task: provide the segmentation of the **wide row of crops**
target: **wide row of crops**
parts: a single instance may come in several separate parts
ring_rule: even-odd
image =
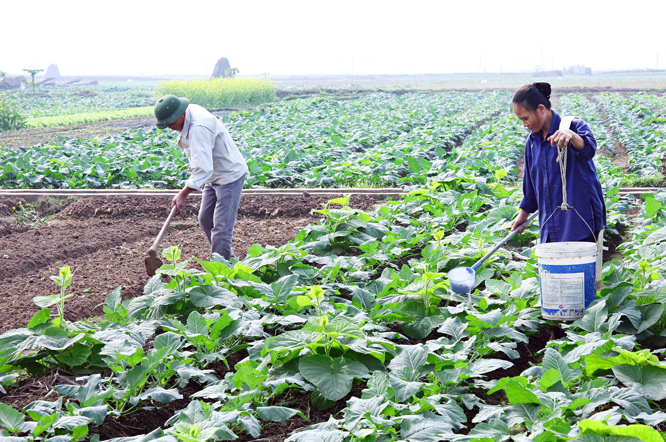
[[[352,208],[346,198],[335,199],[319,211],[325,219],[302,230],[291,243],[278,247],[255,245],[242,260],[183,261],[177,248],[164,250],[165,266],[146,285],[143,296],[121,302],[121,288],[108,294],[102,319],[69,323],[43,309],[23,328],[0,334],[0,390],[7,388],[22,374],[38,375],[55,370],[79,374],[77,385],[56,385],[52,397],[16,410],[0,403],[0,435],[10,441],[55,440],[95,440],[105,422],[152,411],[189,398],[161,428],[145,428],[145,434],[121,441],[188,441],[256,439],[277,422],[297,430],[288,441],[630,441],[663,442],[666,417],[666,315],[666,191],[638,198],[618,196],[619,184],[638,175],[618,168],[612,158],[616,145],[627,149],[630,162],[659,169],[649,149],[665,140],[657,122],[665,108],[658,104],[610,107],[606,100],[639,102],[647,97],[565,95],[557,105],[590,121],[606,154],[597,157],[609,215],[608,237],[623,241],[613,257],[604,264],[602,284],[596,300],[579,320],[559,324],[540,318],[537,262],[533,252],[539,226],[533,225],[490,259],[476,274],[477,288],[470,297],[452,292],[445,274],[453,267],[471,265],[507,234],[521,195],[516,176],[526,134],[507,106],[511,95],[503,93],[447,93],[443,94],[372,95],[351,100],[306,99],[228,115],[224,118],[251,166],[251,186],[324,185],[407,186],[408,194],[369,213]],[[37,187],[179,186],[188,173],[170,132],[133,131],[100,140],[65,140],[31,149],[8,150],[2,186]],[[615,111],[633,124],[617,128],[601,125]],[[314,408],[330,412],[326,421],[312,422]],[[648,128],[653,134],[643,153],[639,147]],[[69,276],[65,270],[55,280],[61,287]]]
[[[491,176],[499,169],[504,169],[510,179],[516,179],[516,163],[521,156],[525,133],[511,112],[509,93],[451,93],[437,94],[373,94],[353,100],[339,100],[329,97],[320,97],[267,106],[226,115],[224,119],[247,160],[251,175],[247,184],[254,187],[292,187],[398,186],[423,184],[436,179],[439,175],[465,166],[471,158],[486,158],[486,175]],[[4,161],[0,175],[0,186],[7,188],[83,188],[181,187],[188,174],[187,159],[174,146],[175,132],[149,129],[131,131],[99,139],[63,139],[39,146],[16,149],[0,148]],[[607,157],[599,159],[602,181],[621,179],[626,186],[642,181],[653,184],[663,181],[660,157],[666,143],[666,134],[663,101],[653,100],[651,106],[642,105],[639,100],[647,100],[645,95],[626,97],[605,93],[589,98],[579,94],[568,94],[560,98],[562,112],[581,116],[590,122]],[[613,166],[618,145],[626,153],[630,167],[626,171]]]

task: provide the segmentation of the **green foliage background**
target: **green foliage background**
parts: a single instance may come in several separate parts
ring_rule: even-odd
[[[11,95],[3,93],[0,96],[0,131],[19,129],[26,127],[26,119],[22,112],[21,106],[17,94]]]

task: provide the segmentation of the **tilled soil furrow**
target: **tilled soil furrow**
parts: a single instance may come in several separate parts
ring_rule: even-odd
[[[69,266],[74,273],[71,285],[65,293],[74,295],[65,301],[65,319],[73,321],[103,314],[102,306],[108,294],[120,285],[123,300],[141,295],[148,278],[144,263],[147,252],[168,214],[170,198],[117,197],[99,198],[92,197],[75,200],[55,214],[41,227],[33,228],[12,224],[11,212],[14,202],[0,198],[0,206],[9,207],[9,215],[2,213],[0,236],[0,296],[4,304],[0,314],[0,333],[11,329],[25,327],[29,320],[40,309],[32,302],[33,297],[57,294],[60,289],[49,277],[58,275],[60,267]],[[242,198],[233,238],[235,256],[245,257],[249,248],[255,243],[264,246],[280,246],[291,240],[303,228],[319,219],[322,215],[310,213],[314,209],[320,209],[330,198],[301,195],[297,197],[255,196]],[[160,246],[161,249],[176,245],[182,250],[182,259],[190,262],[189,268],[199,268],[199,264],[191,257],[207,260],[210,253],[209,244],[197,224],[198,200],[193,198],[172,222]],[[351,207],[368,210],[382,203],[375,196],[351,196]]]
[[[50,266],[57,262],[62,262],[92,254],[100,250],[105,250],[154,236],[159,232],[160,227],[159,223],[149,224],[144,224],[141,229],[137,229],[135,223],[124,221],[113,222],[94,220],[86,221],[86,226],[66,225],[50,225],[42,228],[12,233],[4,236],[0,240],[0,256],[12,264],[0,267],[0,281],[33,271],[39,268]]]

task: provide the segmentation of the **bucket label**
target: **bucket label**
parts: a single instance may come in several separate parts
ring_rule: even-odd
[[[546,277],[541,277],[542,308],[549,310],[563,310],[568,312],[571,309],[581,311],[581,316],[584,311],[585,273],[566,273],[560,274],[548,273]],[[569,317],[569,314],[564,315]]]

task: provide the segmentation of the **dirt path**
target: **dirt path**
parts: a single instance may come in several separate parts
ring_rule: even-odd
[[[17,130],[0,132],[0,146],[13,147],[26,147],[57,140],[60,137],[83,139],[94,137],[105,137],[125,130],[143,127],[153,127],[155,121],[155,117],[135,117],[135,118],[85,123],[71,125]]]
[[[590,101],[597,106],[598,112],[604,122],[607,132],[612,135],[613,145],[613,153],[606,150],[602,151],[605,155],[612,159],[615,164],[620,168],[625,171],[629,170],[630,166],[628,153],[626,147],[622,145],[612,133],[612,129],[607,116],[600,104],[591,93],[587,97]]]

